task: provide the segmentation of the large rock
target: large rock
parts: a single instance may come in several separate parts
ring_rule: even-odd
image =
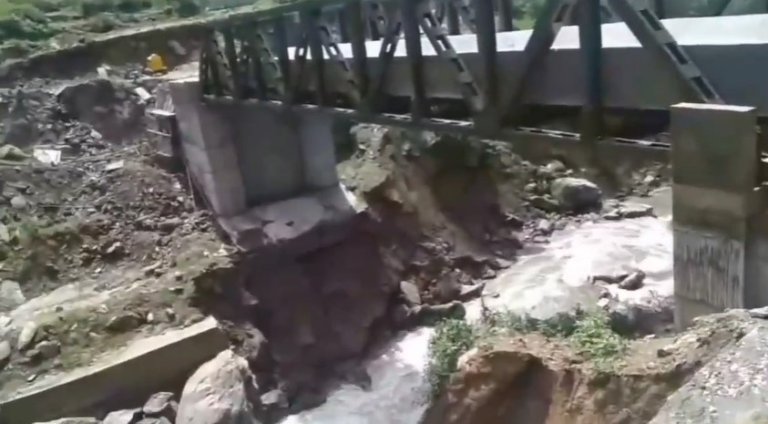
[[[682,387],[668,399],[651,424],[696,424],[700,423],[717,424],[749,424],[768,423],[768,336],[768,323],[757,323],[751,331],[736,344],[726,349],[703,367]]]
[[[18,282],[8,280],[0,282],[0,312],[10,311],[27,301]]]
[[[191,376],[185,385],[178,408],[176,424],[258,424],[251,401],[257,397],[256,389],[253,377],[248,367],[247,361],[230,350],[222,352],[216,357],[203,365]]]
[[[574,212],[580,212],[597,208],[601,205],[602,193],[598,186],[586,179],[570,177],[563,177],[553,181],[551,187],[551,193],[562,209]]]
[[[151,396],[144,405],[142,411],[145,418],[158,418],[165,417],[171,422],[175,420],[177,414],[178,404],[174,399],[174,394],[170,392],[160,392]]]

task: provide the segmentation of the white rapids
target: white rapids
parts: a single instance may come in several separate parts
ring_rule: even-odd
[[[621,292],[609,287],[620,299],[630,302],[644,302],[657,296],[664,297],[672,295],[672,242],[671,219],[661,207],[656,209],[662,218],[643,218],[611,222],[603,221],[565,230],[554,234],[545,249],[525,254],[509,269],[487,284],[484,296],[487,307],[499,310],[506,309],[541,317],[567,311],[579,304],[596,303],[596,290],[588,281],[589,276],[597,274],[609,274],[632,268],[639,268],[646,272],[645,287],[634,292]],[[351,385],[343,385],[331,394],[326,403],[316,408],[286,418],[280,424],[417,424],[426,409],[429,388],[425,376],[431,329],[422,328],[406,334],[392,343],[383,354],[370,362],[367,369],[372,381],[371,390],[367,391]],[[467,304],[468,320],[476,319],[479,314],[479,300]]]

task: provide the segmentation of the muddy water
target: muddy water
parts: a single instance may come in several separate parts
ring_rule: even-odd
[[[487,306],[498,310],[507,309],[542,317],[569,310],[578,304],[595,305],[598,292],[588,281],[589,275],[614,273],[633,268],[643,269],[647,275],[645,287],[635,292],[614,291],[618,297],[628,302],[649,302],[672,294],[672,242],[670,197],[668,191],[661,191],[651,198],[641,200],[653,205],[659,218],[644,218],[613,222],[603,221],[556,233],[545,249],[531,250],[524,254],[514,266],[486,286],[485,301]],[[354,386],[343,386],[332,393],[327,402],[317,408],[286,418],[281,424],[417,424],[426,407],[426,398],[429,388],[424,378],[431,329],[420,329],[409,333],[391,344],[383,354],[370,362],[368,369],[373,385],[368,392]],[[476,319],[479,315],[479,300],[466,305],[469,319]]]

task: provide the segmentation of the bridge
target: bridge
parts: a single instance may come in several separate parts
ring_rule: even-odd
[[[334,233],[316,228],[333,226],[355,213],[336,177],[334,152],[334,124],[338,119],[461,134],[511,142],[526,155],[559,155],[609,170],[622,164],[656,160],[672,160],[674,189],[675,290],[678,324],[685,326],[697,315],[725,309],[768,305],[768,270],[762,259],[768,257],[763,129],[768,108],[768,4],[756,14],[665,19],[666,1],[598,0],[547,0],[532,30],[516,30],[512,0],[311,0],[233,18],[211,27],[202,47],[198,77],[175,81],[170,85],[187,165],[228,233],[246,250],[297,236],[327,240]],[[725,0],[717,13],[729,8]]]

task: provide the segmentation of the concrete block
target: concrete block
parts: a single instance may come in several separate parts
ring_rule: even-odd
[[[234,115],[238,118],[236,128],[236,145],[243,175],[248,205],[254,206],[291,197],[305,190],[304,163],[301,151],[302,146],[297,129],[297,123],[290,119],[291,113],[273,110],[255,105],[241,105],[241,109]]]
[[[205,148],[205,154],[210,165],[213,173],[224,171],[231,173],[238,173],[238,178],[242,179],[240,164],[238,157],[238,153],[233,142],[228,144],[215,147]]]
[[[203,103],[198,98],[197,113],[197,117],[201,130],[203,136],[201,141],[206,150],[215,149],[221,147],[230,146],[236,143],[236,136],[235,127],[237,124],[237,119],[232,111],[233,105],[210,105]]]
[[[211,173],[213,170],[212,164],[206,151],[201,145],[190,143],[182,143],[182,150],[187,162],[187,164],[196,175],[206,173]]]
[[[346,235],[347,225],[358,212],[354,199],[340,186],[335,186],[286,200],[252,208],[246,212],[236,216],[225,218],[220,221],[223,228],[241,249],[258,254],[301,254],[336,242]]]
[[[675,183],[721,190],[736,193],[751,193],[758,184],[759,149],[755,128],[757,121],[756,108],[748,107],[707,104],[695,104],[683,103],[672,106],[671,115],[673,178]]]
[[[7,424],[23,424],[49,420],[64,416],[89,415],[96,408],[104,407],[117,409],[127,407],[126,403],[140,405],[148,395],[159,391],[180,389],[189,375],[200,365],[228,347],[228,340],[212,317],[187,328],[168,332],[162,335],[136,341],[124,349],[89,367],[60,376],[36,381],[32,386],[11,394],[0,401],[0,422]]]
[[[338,184],[338,175],[336,169],[336,158],[332,116],[323,114],[306,114],[299,119],[299,129],[304,167],[304,185],[309,189],[320,189],[334,186]]]
[[[208,199],[216,215],[220,217],[226,217],[235,215],[247,210],[245,192],[242,179],[238,170],[234,170],[220,169],[215,172],[196,175],[197,179],[204,188],[206,198]]]

